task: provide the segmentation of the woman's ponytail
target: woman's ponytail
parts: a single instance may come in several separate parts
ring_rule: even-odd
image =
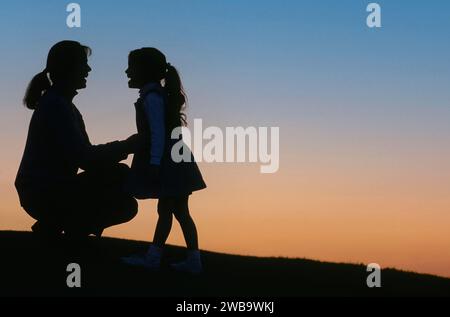
[[[47,75],[47,70],[45,70],[33,77],[28,86],[23,100],[24,105],[28,108],[33,110],[37,108],[39,100],[43,93],[49,88],[50,88],[51,84]]]
[[[185,107],[184,106],[187,100],[187,98],[183,88],[179,74],[175,67],[168,63],[167,64],[167,69],[165,77],[165,87],[167,94],[168,99],[167,118],[167,124],[170,132],[174,128],[186,125],[186,116],[184,112]]]

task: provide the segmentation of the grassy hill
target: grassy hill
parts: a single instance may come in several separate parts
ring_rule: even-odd
[[[450,296],[450,279],[389,269],[384,269],[381,274],[382,288],[370,289],[366,286],[367,269],[363,265],[328,263],[302,259],[264,258],[232,255],[203,251],[204,274],[196,277],[169,271],[167,263],[181,259],[184,253],[182,248],[169,246],[164,261],[165,267],[160,273],[154,273],[138,268],[131,268],[121,264],[118,259],[122,256],[138,252],[144,252],[149,243],[108,238],[90,239],[81,247],[64,242],[50,245],[34,238],[31,233],[25,232],[1,231],[0,236],[0,281],[0,296],[151,296],[155,297],[178,296],[274,296],[278,297],[319,296]],[[66,286],[67,265],[73,261],[81,265],[81,289],[71,289]]]

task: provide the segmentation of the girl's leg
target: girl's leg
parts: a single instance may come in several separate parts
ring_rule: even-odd
[[[172,268],[178,271],[186,272],[194,274],[198,274],[203,271],[201,259],[200,252],[198,248],[198,243],[197,230],[194,222],[189,212],[188,203],[188,196],[185,197],[174,199],[174,214],[182,229],[185,240],[188,248],[187,257],[185,261],[178,263],[172,264]]]
[[[154,233],[153,244],[149,248],[145,256],[137,255],[122,258],[122,261],[127,264],[135,266],[142,266],[154,271],[158,271],[160,268],[163,248],[170,232],[172,224],[172,219],[173,201],[166,199],[160,199],[158,202],[158,213],[159,215],[156,228]]]
[[[159,215],[154,235],[153,241],[153,245],[158,246],[156,247],[162,248],[165,244],[171,230],[172,225],[172,221],[173,201],[170,199],[165,198],[161,198],[158,202],[157,210]]]
[[[198,243],[198,236],[196,226],[189,212],[188,203],[188,196],[183,197],[174,199],[174,207],[173,212],[182,229],[183,233],[186,243],[188,249],[193,250],[199,250]]]

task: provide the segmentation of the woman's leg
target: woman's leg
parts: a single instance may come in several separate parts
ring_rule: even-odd
[[[119,163],[108,167],[99,168],[78,174],[76,178],[76,183],[73,189],[74,200],[73,204],[78,206],[74,218],[73,224],[75,228],[88,228],[88,232],[99,234],[105,228],[130,221],[137,213],[138,206],[136,200],[123,190],[123,185],[128,176],[129,168],[124,164]]]
[[[157,210],[159,215],[154,235],[153,242],[154,245],[160,248],[164,246],[166,242],[172,227],[172,222],[173,200],[165,198],[161,198],[158,202]]]
[[[196,226],[189,212],[188,203],[188,196],[183,197],[174,199],[174,208],[173,212],[182,229],[183,233],[186,243],[188,249],[193,250],[198,250],[198,236]]]

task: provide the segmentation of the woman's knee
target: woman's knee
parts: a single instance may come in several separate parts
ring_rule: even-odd
[[[130,170],[130,169],[127,164],[121,163],[117,163],[110,167],[107,172],[107,177],[109,177],[112,179],[118,180],[118,181],[122,182],[128,177]]]
[[[128,208],[128,213],[131,217],[131,219],[130,220],[136,216],[138,212],[138,203],[136,199],[131,197],[130,200]]]
[[[127,222],[131,220],[137,215],[138,211],[138,204],[137,200],[132,197],[124,197],[118,205],[120,209],[118,210],[115,208],[111,208],[111,212],[112,211],[120,218],[120,222],[122,223]]]
[[[128,177],[130,168],[126,164],[118,163],[111,166],[99,167],[94,168],[84,172],[77,175],[77,186],[82,188],[84,190],[93,191],[91,190],[101,191],[122,190],[125,182]]]

